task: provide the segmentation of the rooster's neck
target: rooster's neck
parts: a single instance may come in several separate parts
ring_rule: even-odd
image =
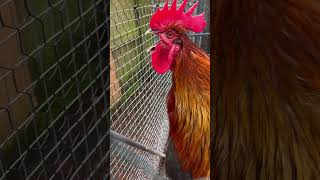
[[[183,47],[180,53],[173,63],[172,73],[172,78],[174,86],[178,86],[190,89],[196,92],[209,92],[210,85],[210,61],[209,57],[206,52],[198,47],[187,37],[182,37]]]
[[[175,60],[172,73],[173,84],[168,97],[168,111],[170,122],[170,135],[175,146],[179,159],[181,160],[183,169],[192,173],[193,178],[205,177],[209,176],[210,170],[209,154],[210,138],[210,62],[209,58],[204,51],[198,48],[193,44],[187,42],[183,42],[183,47],[181,52]]]

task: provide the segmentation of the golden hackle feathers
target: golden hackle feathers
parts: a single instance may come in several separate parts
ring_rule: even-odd
[[[172,77],[173,81],[173,85],[168,97],[168,110],[170,122],[170,135],[172,139],[179,157],[181,161],[183,169],[192,173],[193,178],[208,177],[210,174],[210,97],[210,61],[206,53],[197,47],[188,39],[186,35],[181,36],[184,48],[177,58],[173,67],[173,73]]]

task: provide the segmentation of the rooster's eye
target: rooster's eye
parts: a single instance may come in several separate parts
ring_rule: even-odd
[[[169,38],[169,39],[173,38],[174,35],[172,31],[167,31],[166,34],[167,38]]]

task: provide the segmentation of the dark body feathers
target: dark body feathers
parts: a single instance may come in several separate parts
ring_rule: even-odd
[[[320,179],[320,1],[314,0],[280,0],[276,1],[266,0],[214,0],[213,34],[214,90],[215,95],[213,99],[215,104],[214,109],[212,145],[213,171],[213,179],[260,179],[281,180]]]

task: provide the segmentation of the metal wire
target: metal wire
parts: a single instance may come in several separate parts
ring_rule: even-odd
[[[51,179],[109,179],[109,142],[108,124],[107,89],[109,87],[107,74],[108,66],[106,60],[109,56],[108,46],[109,18],[107,14],[109,3],[104,0],[5,0],[0,0],[0,143],[0,180]]]
[[[110,38],[111,55],[110,62],[111,70],[110,74],[111,124],[111,129],[123,136],[130,139],[130,145],[113,138],[111,140],[111,151],[110,155],[111,159],[111,179],[134,179],[141,180],[154,178],[155,175],[159,173],[161,162],[163,159],[159,156],[139,148],[141,144],[154,151],[160,152],[165,154],[168,137],[169,125],[166,107],[166,97],[171,84],[171,73],[167,73],[163,75],[156,74],[150,65],[150,54],[146,51],[159,40],[156,36],[143,34],[149,29],[149,21],[152,14],[158,6],[163,6],[165,0],[158,1],[150,0],[111,0],[110,13]],[[190,34],[191,39],[205,50],[209,52],[209,34],[208,29],[202,34]],[[197,12],[205,11],[209,16],[209,0],[206,1],[201,1]],[[136,147],[131,145],[133,144],[140,144]],[[128,139],[123,139],[128,143]],[[191,1],[189,6],[194,3]]]
[[[111,138],[112,138],[119,141],[123,142],[127,144],[135,147],[150,153],[154,155],[156,155],[164,158],[165,156],[166,155],[158,151],[151,149],[150,149],[144,145],[138,142],[132,140],[112,130],[110,130],[110,132]]]

